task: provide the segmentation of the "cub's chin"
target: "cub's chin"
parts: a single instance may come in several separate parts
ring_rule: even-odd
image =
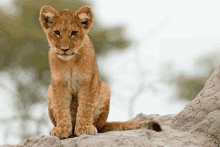
[[[68,60],[72,58],[74,56],[72,55],[58,55],[59,58],[63,60]]]

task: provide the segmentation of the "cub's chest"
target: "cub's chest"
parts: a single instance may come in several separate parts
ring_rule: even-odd
[[[78,91],[80,79],[81,79],[80,76],[74,73],[70,73],[72,74],[66,75],[63,77],[66,85],[68,89],[71,93],[74,93]]]

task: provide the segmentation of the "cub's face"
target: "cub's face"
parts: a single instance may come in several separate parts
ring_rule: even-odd
[[[85,36],[88,32],[91,26],[94,19],[93,16],[92,9],[89,7],[83,7],[79,9],[76,13],[67,9],[64,10],[58,13],[55,9],[49,6],[45,6],[41,8],[40,15],[40,21],[48,40],[50,46],[53,51],[56,52],[58,57],[64,60],[67,60],[73,57],[83,45]]]

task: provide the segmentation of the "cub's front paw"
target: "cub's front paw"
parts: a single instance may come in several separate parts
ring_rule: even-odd
[[[97,134],[97,130],[95,126],[92,124],[88,124],[90,125],[76,125],[75,128],[75,134],[78,136],[82,135],[80,134],[85,134],[96,135]]]
[[[62,125],[64,126],[59,126],[55,127],[50,131],[50,135],[55,136],[56,136],[61,139],[66,138],[68,138],[72,133],[72,126],[70,125]]]

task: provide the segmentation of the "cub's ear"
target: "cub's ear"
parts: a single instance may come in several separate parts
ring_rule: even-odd
[[[81,7],[75,14],[75,16],[76,16],[78,20],[81,25],[85,30],[89,31],[90,27],[91,27],[94,20],[93,13],[91,8],[87,6],[83,6],[85,7]]]
[[[48,29],[53,22],[53,18],[58,14],[56,10],[52,7],[48,6],[43,6],[41,9],[40,13],[40,17],[39,19],[44,30]]]

